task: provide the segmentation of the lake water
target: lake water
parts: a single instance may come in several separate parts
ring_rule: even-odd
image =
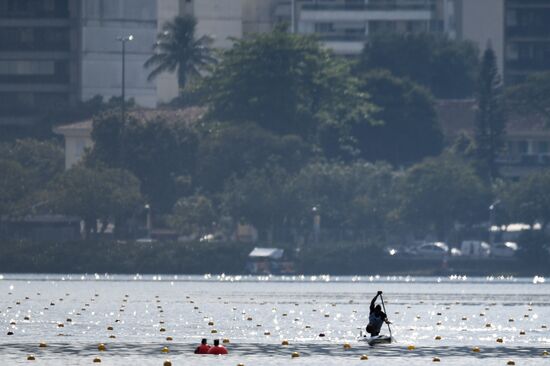
[[[162,365],[167,358],[175,365],[358,365],[427,365],[437,356],[441,365],[505,365],[511,360],[517,365],[550,365],[550,356],[543,356],[545,350],[550,351],[550,284],[542,278],[477,278],[453,277],[431,278],[397,277],[254,277],[208,276],[14,275],[2,275],[0,282],[0,365],[91,365],[98,356],[102,365]],[[357,340],[360,328],[366,325],[370,299],[379,289],[384,291],[384,298],[396,343],[371,347]],[[229,356],[194,355],[193,350],[202,337],[228,339]],[[98,351],[98,343],[104,343],[107,351]],[[26,360],[29,354],[35,355],[35,361]],[[298,352],[301,357],[291,358],[292,352]],[[169,353],[162,353],[163,347],[168,347]],[[369,360],[359,360],[365,353]],[[288,347],[280,344],[288,339]],[[352,347],[343,349],[346,342]],[[47,347],[38,347],[43,341]],[[479,352],[471,351],[479,346]]]

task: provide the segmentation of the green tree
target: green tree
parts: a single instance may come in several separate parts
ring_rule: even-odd
[[[533,113],[541,115],[545,120],[547,126],[550,126],[550,72],[530,74],[523,83],[508,88],[507,93],[507,103],[513,111],[521,113],[533,114]]]
[[[0,159],[0,221],[2,220],[2,216],[6,215],[8,216],[16,214],[16,209],[18,202],[24,198],[29,192],[29,173],[17,161]]]
[[[4,159],[14,161],[21,165],[26,171],[29,176],[28,184],[32,185],[26,188],[30,190],[35,190],[41,188],[45,188],[46,184],[56,176],[62,173],[64,169],[64,153],[62,148],[56,141],[42,141],[31,139],[21,139],[14,142],[0,144],[0,156]]]
[[[418,161],[425,157],[439,154],[443,146],[443,133],[436,117],[433,98],[428,90],[406,79],[399,79],[383,69],[365,73],[360,80],[360,87],[362,91],[371,95],[371,101],[380,109],[372,115],[380,123],[376,124],[367,123],[355,124],[351,131],[358,141],[358,147],[363,158],[371,161],[384,160],[396,165],[403,165]]]
[[[211,231],[213,224],[218,218],[216,210],[210,198],[196,193],[195,195],[184,197],[178,200],[174,206],[173,213],[170,218],[170,226],[176,230],[181,234],[187,235],[198,234],[200,238]]]
[[[252,169],[241,178],[233,178],[228,181],[222,195],[222,205],[226,213],[236,220],[254,225],[258,230],[260,237],[265,240],[273,241],[276,232],[283,226],[286,216],[290,213],[293,206],[293,198],[286,193],[286,182],[289,176],[282,168],[275,166],[267,166],[259,169]]]
[[[400,219],[405,221],[414,229],[423,233],[434,232],[440,240],[446,240],[455,223],[470,225],[479,222],[485,218],[490,201],[490,193],[478,176],[473,167],[460,159],[449,154],[445,154],[439,157],[427,159],[421,163],[415,165],[408,170],[398,186],[398,198],[400,205],[397,213]]]
[[[223,53],[222,59],[213,72],[204,82],[210,117],[222,121],[238,122],[251,121],[270,131],[281,134],[295,134],[307,139],[316,139],[317,129],[322,121],[340,121],[343,114],[347,117],[367,116],[371,105],[365,95],[357,92],[349,74],[349,67],[346,62],[332,57],[329,51],[320,47],[318,41],[311,37],[289,33],[279,27],[271,33],[256,34],[244,39],[236,40],[233,47]]]
[[[461,98],[473,96],[477,70],[479,64],[478,57],[479,52],[472,42],[464,41],[457,41],[431,34],[417,34],[407,33],[403,34],[391,33],[389,34],[375,34],[369,37],[356,68],[357,72],[362,73],[377,69],[388,69],[395,75],[399,77],[406,77],[430,89],[437,98]]]
[[[475,136],[477,155],[481,162],[487,167],[490,179],[493,179],[498,176],[498,168],[496,159],[503,146],[505,133],[506,123],[504,112],[504,105],[501,81],[496,63],[496,57],[492,49],[489,46],[485,51],[483,57],[479,75],[477,95],[476,131]]]
[[[147,79],[152,80],[160,74],[167,71],[172,72],[177,71],[178,81],[180,90],[183,90],[190,78],[196,78],[200,77],[203,70],[216,61],[213,55],[210,47],[213,40],[210,36],[206,35],[196,38],[196,30],[197,20],[193,15],[176,16],[172,21],[166,22],[163,26],[162,30],[157,36],[157,41],[153,47],[155,54],[150,57],[144,64],[145,68],[153,67]]]
[[[294,205],[288,208],[288,214],[294,225],[307,234],[311,231],[312,207],[318,207],[320,214],[323,228],[330,232],[333,239],[341,240],[344,233],[352,231],[351,239],[365,238],[366,234],[383,236],[386,228],[387,217],[393,206],[391,201],[394,177],[391,167],[385,164],[375,164],[360,162],[349,164],[338,162],[314,162],[304,167],[299,173],[289,180],[287,189]]]
[[[312,155],[312,148],[299,137],[294,135],[278,136],[252,123],[236,125],[226,123],[213,126],[201,139],[197,156],[197,169],[195,185],[210,192],[218,192],[222,190],[226,180],[232,176],[241,177],[253,169],[259,169],[269,163],[276,163],[283,167],[290,172],[298,171]]]
[[[504,206],[506,207],[511,219],[518,222],[523,222],[533,225],[538,222],[545,229],[550,221],[550,171],[544,171],[533,173],[521,179],[519,182],[510,184],[504,195]]]
[[[140,179],[142,191],[150,202],[154,210],[161,212],[170,212],[176,200],[188,192],[194,170],[198,145],[198,136],[195,130],[186,121],[160,116],[147,119],[138,114],[129,114],[126,119],[126,123],[122,124],[118,113],[108,112],[94,118],[92,137],[94,141],[94,147],[88,162],[99,161],[108,166],[127,169]]]
[[[140,191],[139,180],[129,172],[120,169],[88,168],[81,166],[75,166],[67,171],[56,180],[52,186],[54,198],[52,205],[57,212],[80,217],[85,223],[85,234],[87,238],[91,233],[96,231],[96,221],[101,221],[104,227],[109,221],[113,221],[119,226],[141,206],[143,201]]]

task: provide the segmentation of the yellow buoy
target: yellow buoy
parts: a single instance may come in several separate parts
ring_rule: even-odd
[[[491,323],[487,323],[485,326],[486,328],[490,328],[492,326]]]
[[[472,349],[472,353],[473,352],[479,353],[480,352],[480,348],[476,346],[477,347],[473,347]]]
[[[550,354],[547,350],[544,350],[542,354],[544,356],[549,356]]]
[[[350,344],[348,343],[344,343],[343,346],[344,350],[348,350],[352,348]]]
[[[35,359],[35,356],[33,355],[28,355],[27,358],[27,360],[32,361],[36,360]]]
[[[518,333],[521,335],[525,335],[526,334],[525,331],[523,331],[523,330]]]
[[[44,342],[41,342],[39,345],[40,348],[46,348],[47,346],[48,345]]]
[[[239,364],[236,365],[238,366],[244,366],[244,364],[243,363],[239,363]]]
[[[287,340],[283,340],[281,344],[284,346],[288,346],[289,345],[289,341]]]
[[[164,332],[167,330],[164,328],[160,328],[159,330],[160,332]]]
[[[114,339],[117,337],[114,335],[110,335],[109,337],[110,339]]]
[[[97,357],[93,359],[93,362],[96,363],[100,363],[101,361],[102,360],[98,357]]]
[[[228,338],[224,338],[222,341],[222,343],[226,344],[230,343],[230,340]]]
[[[167,348],[166,346],[162,348],[161,352],[164,353],[168,353],[170,352],[168,346]]]
[[[252,317],[247,317],[247,321],[252,321],[253,320]]]
[[[546,329],[547,327],[547,325],[543,325],[545,324],[541,325],[542,330],[543,329]]]
[[[265,330],[264,335],[268,336],[272,334],[268,331],[266,331]]]
[[[410,351],[415,350],[416,347],[414,345],[410,345],[406,348]]]
[[[169,336],[165,338],[167,339],[165,340],[169,341],[173,341],[173,337]]]
[[[115,329],[111,326],[109,326],[108,325],[107,330],[111,331]]]
[[[172,362],[171,361],[167,359],[167,360],[164,361],[163,366],[172,366]]]
[[[106,346],[102,343],[100,343],[97,348],[98,348],[98,351],[106,351]]]
[[[365,354],[361,356],[360,359],[361,360],[368,360],[368,356]]]
[[[217,330],[216,329],[212,329],[211,332],[213,334],[217,333]]]
[[[503,338],[497,338],[496,341],[498,343],[503,343]]]
[[[440,358],[436,357],[433,357],[432,361],[435,362],[440,362]]]
[[[462,317],[462,320],[465,321],[467,320],[467,317]]]
[[[509,360],[507,363],[507,365],[512,366],[516,365],[514,364],[516,363],[512,360]]]
[[[441,340],[442,338],[442,337],[438,335],[439,336],[435,336],[435,340]]]
[[[209,322],[208,323],[209,326],[213,326],[214,324],[215,323],[211,321]]]
[[[300,357],[300,354],[297,352],[292,352],[291,357],[294,358]]]

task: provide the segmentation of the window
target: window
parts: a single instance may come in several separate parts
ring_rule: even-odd
[[[16,60],[12,61],[5,60],[7,61],[0,61],[0,75],[53,75],[55,72],[55,65],[53,61],[28,61]]]
[[[517,144],[518,149],[518,153],[523,154],[527,154],[528,152],[528,142],[523,140],[522,141],[518,141]]]
[[[543,154],[547,154],[549,151],[549,143],[545,141],[541,141],[536,145],[538,145],[537,147],[538,153]]]

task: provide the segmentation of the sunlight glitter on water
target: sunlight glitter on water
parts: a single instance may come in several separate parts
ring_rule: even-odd
[[[545,362],[543,352],[550,349],[549,321],[550,317],[550,286],[543,281],[526,278],[494,277],[490,278],[383,276],[338,277],[334,276],[240,276],[218,275],[193,276],[179,275],[139,275],[129,276],[104,274],[82,275],[7,275],[0,282],[0,325],[4,331],[0,338],[0,360],[2,364],[28,364],[27,355],[34,354],[39,365],[91,364],[94,357],[101,357],[102,364],[131,365],[162,365],[165,358],[171,358],[174,365],[287,365],[292,352],[299,352],[300,357],[292,360],[293,364],[319,365],[359,364],[361,355],[368,354],[370,364],[421,365],[439,356],[442,364],[504,365],[511,358],[519,365],[535,365]],[[397,343],[372,348],[356,339],[366,324],[370,299],[378,289],[384,290],[384,298]],[[221,359],[196,356],[191,352],[202,337],[228,339],[229,357]],[[107,352],[97,352],[98,343],[106,344]],[[169,353],[161,353],[163,347],[169,347]],[[289,342],[289,346],[282,346],[283,339]],[[46,343],[48,347],[39,347],[40,342]],[[478,346],[479,352],[471,351]]]

